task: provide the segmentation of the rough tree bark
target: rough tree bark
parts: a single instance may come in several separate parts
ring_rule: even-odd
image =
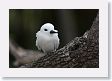
[[[54,52],[52,52],[44,56],[39,59],[35,60],[30,63],[26,64],[20,67],[23,68],[98,68],[99,66],[99,14],[97,14],[97,16],[92,25],[90,29],[86,32],[85,33],[82,37],[77,37],[75,38],[69,43],[62,48]]]

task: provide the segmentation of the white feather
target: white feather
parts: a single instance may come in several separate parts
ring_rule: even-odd
[[[40,32],[39,30],[36,34],[37,39],[36,40],[36,45],[38,48],[38,50],[41,50],[46,53],[47,52],[55,51],[58,47],[59,46],[59,42],[58,33],[54,33],[50,34],[50,31],[54,31],[57,32],[57,30],[54,30],[54,26],[52,24],[48,23],[45,24],[41,27]],[[47,29],[47,31],[44,30]]]

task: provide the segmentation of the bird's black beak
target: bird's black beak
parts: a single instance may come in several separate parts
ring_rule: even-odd
[[[52,30],[51,29],[50,34],[57,33],[58,33],[58,31],[54,31]]]

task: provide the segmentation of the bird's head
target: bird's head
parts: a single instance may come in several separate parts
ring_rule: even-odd
[[[43,25],[42,26],[40,30],[42,33],[50,35],[57,34],[58,34],[58,31],[54,29],[54,26],[50,23],[46,23]]]

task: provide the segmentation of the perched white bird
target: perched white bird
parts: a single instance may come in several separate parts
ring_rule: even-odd
[[[45,23],[44,26],[43,24],[40,30],[40,32],[39,30],[36,34],[37,39],[36,40],[36,45],[38,48],[38,50],[42,50],[44,53],[48,53],[49,52],[54,51],[58,48],[59,44],[58,31],[56,30],[54,30],[54,26],[50,23]]]

